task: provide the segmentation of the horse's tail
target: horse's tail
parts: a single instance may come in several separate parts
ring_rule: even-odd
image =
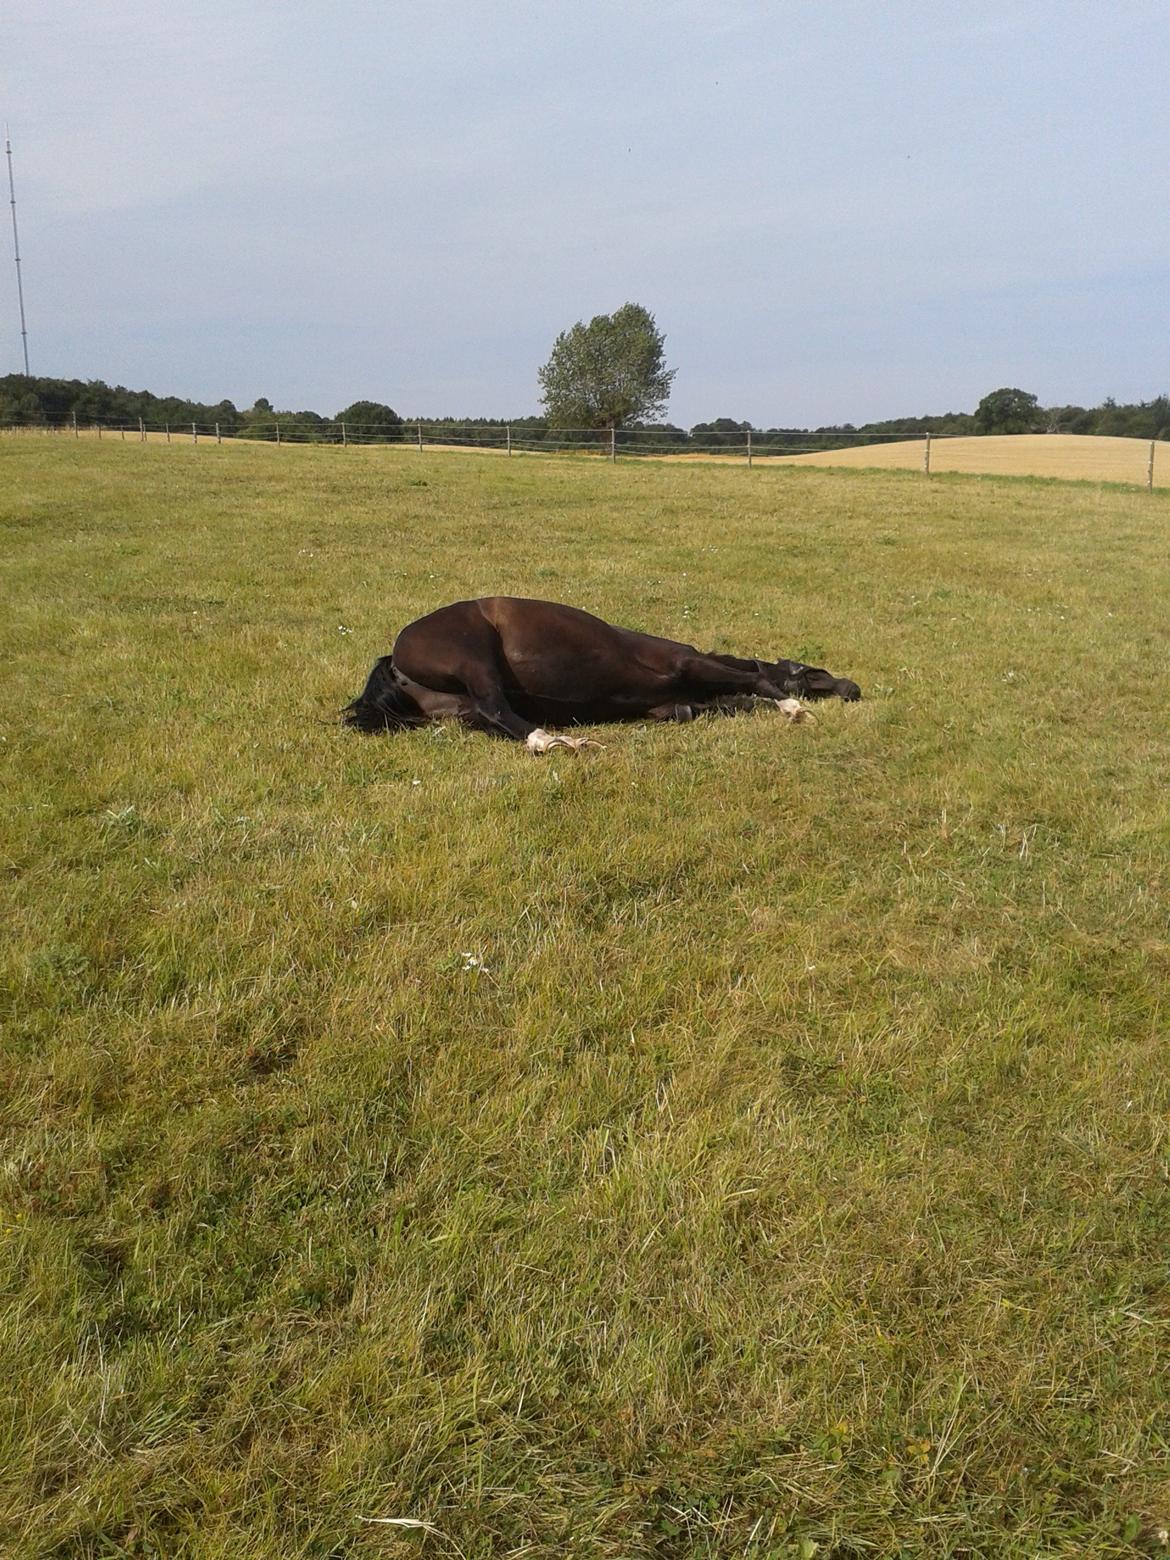
[[[369,732],[417,727],[425,724],[425,718],[416,703],[402,686],[395,674],[391,656],[384,656],[375,663],[363,692],[340,713],[345,725]]]

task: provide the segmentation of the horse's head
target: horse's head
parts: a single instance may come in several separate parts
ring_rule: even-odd
[[[849,679],[837,678],[827,670],[788,660],[775,662],[776,682],[786,693],[800,698],[815,699],[837,697],[847,702],[857,701],[861,696],[859,685]]]
[[[378,732],[422,725],[425,719],[416,702],[406,691],[396,673],[390,656],[383,656],[375,663],[362,693],[340,713],[344,724],[368,732]]]

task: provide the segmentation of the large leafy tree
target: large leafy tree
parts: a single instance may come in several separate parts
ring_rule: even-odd
[[[985,396],[976,408],[975,421],[978,432],[982,434],[1015,434],[1041,431],[1046,424],[1036,396],[1016,388],[1001,388]]]
[[[401,438],[403,420],[389,405],[368,400],[358,400],[337,413],[335,421],[346,423],[352,438],[382,442]]]
[[[675,371],[664,366],[664,335],[658,331],[653,316],[641,305],[628,303],[611,315],[596,315],[587,325],[581,322],[558,335],[548,362],[538,371],[543,401],[551,425],[561,428],[615,429],[627,424],[660,418],[665,411]]]

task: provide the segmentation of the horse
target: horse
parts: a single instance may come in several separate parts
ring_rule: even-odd
[[[573,606],[526,598],[491,596],[444,605],[412,622],[400,632],[389,655],[377,659],[361,694],[341,712],[345,725],[367,732],[394,731],[448,719],[525,744],[532,753],[599,745],[589,738],[552,734],[546,727],[591,725],[626,720],[689,721],[706,712],[741,708],[760,700],[770,701],[792,720],[804,716],[800,699],[860,699],[857,683],[795,660],[748,658],[701,651],[690,645],[614,625]]]

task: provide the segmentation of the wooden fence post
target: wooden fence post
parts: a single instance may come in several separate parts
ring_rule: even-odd
[[[512,431],[510,425],[507,425],[506,432],[507,453],[510,457],[512,453]]]
[[[343,448],[347,447],[347,432],[345,420],[341,420],[341,440]]]
[[[753,463],[752,440],[752,431],[750,427],[747,430],[747,465],[750,470]]]
[[[222,444],[222,439],[219,422],[215,422],[215,435],[217,444]]]
[[[925,476],[930,477],[930,465],[931,433],[927,431],[925,439],[925,444],[923,464],[923,472]]]
[[[1156,441],[1151,439],[1149,449],[1147,471],[1147,489],[1152,492],[1153,488],[1153,482]]]
[[[616,462],[616,429],[615,425],[611,425],[610,432],[610,447],[609,456],[611,464]]]
[[[79,438],[78,421],[76,411],[74,411],[72,415],[73,429],[75,438]]]
[[[423,446],[423,441],[421,421],[417,422],[417,448],[421,453]]]
[[[193,444],[197,444],[198,440],[197,426],[194,422],[191,424],[192,432],[192,440]]]
[[[141,416],[139,420],[140,442],[146,442],[146,433],[144,420]]]
[[[278,446],[281,442],[280,425],[278,421],[275,424],[275,441]]]
[[[122,442],[125,442],[126,432],[125,426],[123,425],[120,430]]]
[[[95,425],[97,432],[97,436],[100,443],[102,436],[102,426],[99,421]]]
[[[171,442],[171,436],[170,432],[169,423],[165,424],[166,441],[169,445]]]

